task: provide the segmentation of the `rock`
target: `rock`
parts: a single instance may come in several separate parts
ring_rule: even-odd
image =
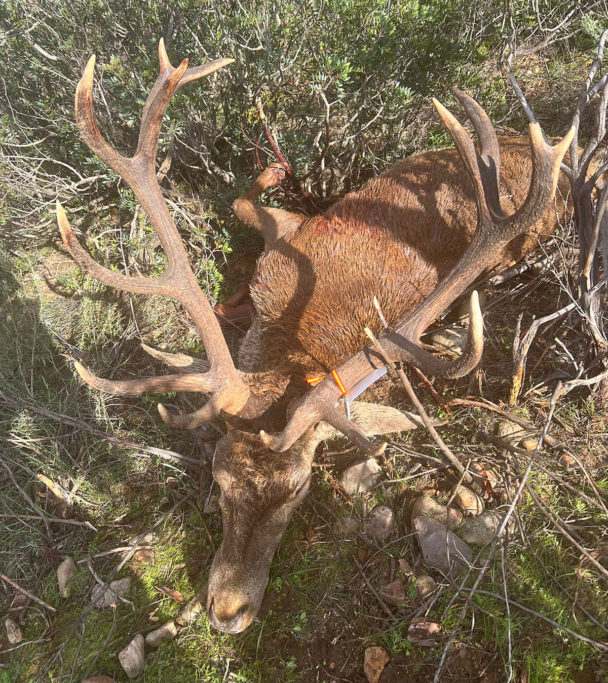
[[[205,612],[205,608],[199,597],[195,596],[188,602],[180,612],[176,620],[179,625],[191,625],[199,618],[201,614]]]
[[[460,485],[457,490],[452,501],[463,511],[465,515],[476,516],[482,513],[484,509],[484,502],[474,491],[464,486]]]
[[[64,598],[68,598],[71,591],[71,583],[76,573],[76,564],[72,558],[70,557],[63,560],[57,569],[57,578],[60,596]]]
[[[415,580],[416,582],[416,587],[418,591],[423,597],[430,594],[436,589],[437,585],[434,579],[428,575],[422,574],[424,575],[417,576]]]
[[[537,447],[538,443],[538,439],[534,437],[526,437],[521,441],[520,446],[525,449],[529,451],[534,451]]]
[[[372,510],[368,524],[368,534],[370,539],[380,544],[389,537],[394,528],[395,516],[393,512],[389,507],[382,505],[378,505]]]
[[[425,564],[429,567],[436,569],[449,576],[456,576],[465,568],[469,566],[472,559],[472,552],[466,543],[450,531],[443,525],[431,518],[420,516],[414,519],[414,528],[422,553]]]
[[[503,520],[503,516],[495,511],[487,510],[478,516],[467,519],[460,532],[463,540],[470,544],[484,546],[491,542],[495,539],[500,526]]]
[[[432,621],[425,617],[414,617],[408,629],[407,638],[413,645],[425,647],[435,647],[438,643],[440,639],[441,625]]]
[[[382,587],[379,591],[382,598],[387,602],[396,606],[401,605],[405,602],[405,587],[402,579],[398,579]]]
[[[128,678],[132,679],[136,678],[143,672],[144,666],[144,638],[141,634],[137,634],[129,644],[120,652],[118,656],[120,663]]]
[[[148,633],[145,637],[145,644],[151,647],[157,647],[163,643],[173,639],[177,634],[178,630],[174,621],[169,621],[153,631]]]
[[[4,621],[7,637],[9,644],[13,646],[19,644],[23,639],[23,634],[21,629],[18,623],[10,617],[6,617]]]
[[[130,587],[131,579],[127,578],[112,581],[105,589],[99,584],[93,587],[91,595],[91,600],[95,608],[100,609],[106,608],[118,602],[119,597],[126,593]]]
[[[413,527],[416,517],[422,516],[431,518],[450,529],[456,529],[462,522],[463,516],[461,512],[453,507],[449,509],[445,506],[437,502],[427,494],[416,499],[412,506],[410,519]]]
[[[432,338],[432,344],[437,347],[455,354],[461,355],[467,340],[468,331],[462,327],[451,327],[433,333]]]
[[[514,443],[519,441],[525,436],[525,429],[522,427],[508,420],[503,420],[498,423],[497,433],[500,437]]]
[[[573,457],[570,454],[566,453],[565,454],[561,456],[559,461],[561,466],[564,467],[570,467],[574,465],[575,461]]]
[[[414,573],[413,569],[409,563],[405,558],[399,558],[398,563],[399,567],[404,576],[408,577],[413,575]]]
[[[390,660],[390,656],[386,650],[379,646],[372,646],[367,648],[366,648],[364,656],[364,672],[367,679],[368,683],[378,683],[381,675],[386,665]]]
[[[382,470],[374,458],[369,458],[368,460],[354,465],[346,469],[343,473],[340,479],[340,484],[346,493],[350,495],[354,495],[368,491],[376,487],[383,477]]]

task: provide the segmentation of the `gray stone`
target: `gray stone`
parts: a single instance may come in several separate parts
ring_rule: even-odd
[[[74,561],[70,556],[61,562],[61,563],[57,569],[57,577],[59,592],[62,598],[68,598],[71,591],[71,583],[76,573],[76,565]]]
[[[129,644],[120,652],[118,656],[120,663],[128,678],[132,679],[136,678],[143,672],[144,666],[144,638],[141,634],[137,634]]]
[[[4,621],[5,628],[9,644],[13,646],[17,645],[22,642],[23,638],[23,634],[21,629],[18,623],[10,617],[6,617]]]
[[[432,344],[437,347],[455,354],[461,355],[467,340],[468,333],[467,329],[460,327],[451,327],[435,332],[432,336]]]
[[[92,589],[91,600],[94,606],[98,609],[103,609],[117,603],[120,596],[126,593],[130,587],[131,583],[131,578],[126,578],[113,581],[104,589],[102,585],[97,585]]]
[[[394,529],[395,515],[391,509],[383,505],[379,505],[372,510],[368,524],[368,534],[370,539],[380,544],[388,538]]]
[[[452,530],[458,527],[462,522],[463,516],[461,512],[453,507],[449,509],[445,506],[440,504],[428,495],[424,495],[416,499],[412,505],[411,514],[412,526],[416,518],[420,516],[431,518]]]
[[[145,637],[145,644],[151,647],[157,647],[163,643],[174,639],[178,631],[177,627],[174,621],[169,621],[153,631],[148,633]]]
[[[417,539],[421,549],[424,561],[427,566],[438,570],[447,576],[456,576],[465,568],[469,566],[472,559],[472,552],[468,545],[443,525],[433,519],[421,516],[414,519],[413,524]]]
[[[482,513],[484,509],[484,501],[475,492],[468,488],[461,485],[458,488],[454,496],[453,501],[466,515],[472,516],[476,516]]]
[[[374,458],[369,458],[368,460],[354,465],[345,470],[340,479],[340,484],[346,493],[350,495],[354,495],[368,491],[376,487],[382,479],[383,475],[382,470]]]
[[[498,512],[487,510],[478,516],[467,519],[460,532],[463,540],[468,543],[474,545],[484,546],[492,542],[496,537],[500,526],[503,520],[503,516]]]

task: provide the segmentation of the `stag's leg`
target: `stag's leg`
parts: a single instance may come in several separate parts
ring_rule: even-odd
[[[306,216],[281,209],[256,205],[255,201],[267,188],[277,186],[285,175],[283,168],[278,164],[272,164],[264,170],[247,191],[233,203],[233,209],[238,219],[247,225],[258,230],[264,239],[265,249],[271,249],[279,238],[296,231]]]
[[[249,283],[243,283],[239,287],[236,292],[223,302],[215,305],[214,310],[218,317],[222,326],[226,326],[236,324],[250,324],[253,319],[254,311],[252,303],[248,300],[249,292]]]

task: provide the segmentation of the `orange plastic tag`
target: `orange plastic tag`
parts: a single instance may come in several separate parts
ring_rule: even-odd
[[[347,391],[342,382],[336,370],[332,370],[331,374],[335,381],[343,396],[346,396],[348,392]]]

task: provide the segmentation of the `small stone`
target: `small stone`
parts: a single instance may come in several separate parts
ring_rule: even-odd
[[[533,437],[526,437],[521,441],[520,446],[525,449],[529,451],[534,451],[537,447],[538,443],[538,439]]]
[[[470,544],[484,546],[490,543],[495,539],[503,520],[503,515],[491,510],[487,510],[478,516],[467,519],[460,532],[463,540]]]
[[[432,621],[425,617],[414,617],[408,629],[407,635],[407,639],[413,644],[420,647],[434,647],[439,643],[441,628],[440,624]]]
[[[191,625],[196,621],[205,610],[205,608],[199,597],[193,597],[184,607],[180,612],[176,620],[179,625]]]
[[[60,596],[64,598],[69,597],[71,590],[71,583],[76,573],[76,564],[72,558],[69,557],[63,560],[57,569],[57,578]]]
[[[431,518],[450,529],[456,529],[462,522],[463,516],[461,512],[453,507],[449,509],[445,506],[437,502],[427,494],[416,499],[412,505],[411,514],[411,522],[413,527],[416,517],[422,516]]]
[[[451,327],[433,333],[432,338],[432,344],[437,347],[455,354],[461,355],[467,340],[468,332],[465,328],[459,327]]]
[[[414,519],[414,528],[422,553],[425,564],[440,571],[444,574],[453,576],[459,574],[462,570],[470,565],[472,558],[472,552],[466,543],[440,523],[428,517],[420,516]]]
[[[409,563],[405,558],[400,558],[398,561],[399,567],[404,576],[408,577],[413,575],[414,572],[413,569]]]
[[[376,487],[381,480],[383,476],[382,470],[374,458],[369,458],[368,460],[354,465],[345,470],[340,479],[340,484],[346,493],[350,495],[354,495],[368,491]]]
[[[390,535],[393,531],[395,520],[395,516],[393,512],[389,507],[383,505],[379,505],[372,510],[368,524],[368,536],[374,541],[379,544],[383,543]]]
[[[386,665],[390,660],[390,656],[386,650],[379,646],[371,646],[366,649],[364,655],[364,672],[367,679],[368,683],[378,683],[381,675]]]
[[[476,516],[482,513],[484,509],[484,502],[477,494],[467,487],[460,485],[455,493],[453,501],[456,505],[462,509],[465,515]]]
[[[132,679],[136,678],[143,672],[144,666],[144,638],[141,634],[137,634],[129,644],[120,652],[118,656],[120,663],[128,678]]]
[[[524,428],[508,420],[504,420],[499,422],[497,431],[499,436],[514,443],[520,440],[525,434]]]
[[[145,637],[145,644],[151,647],[157,647],[163,643],[172,640],[177,634],[178,630],[174,621],[169,621],[153,631],[148,633]]]
[[[564,467],[570,467],[574,465],[575,461],[573,457],[569,454],[566,453],[561,456],[559,461],[561,466]]]
[[[10,617],[5,617],[4,623],[9,643],[11,646],[18,645],[23,639],[23,634],[21,629],[17,622]]]
[[[129,590],[131,582],[131,578],[126,578],[113,581],[104,589],[103,586],[98,584],[93,587],[91,595],[91,600],[95,608],[99,609],[103,609],[117,603],[119,598]]]
[[[418,576],[415,578],[416,583],[416,587],[421,596],[425,597],[431,593],[436,589],[437,585],[433,578],[425,574]]]

